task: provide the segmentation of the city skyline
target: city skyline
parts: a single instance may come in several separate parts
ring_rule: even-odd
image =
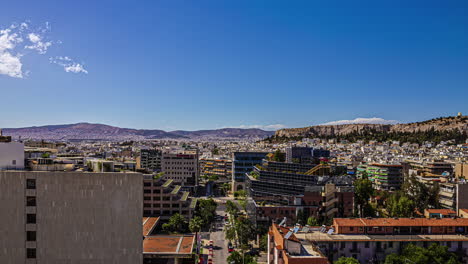
[[[239,1],[235,3],[211,1],[183,3],[176,1],[138,5],[122,2],[83,2],[78,4],[45,2],[24,4],[11,3],[0,11],[0,47],[1,127],[20,127],[87,122],[142,129],[183,130],[214,129],[227,127],[260,128],[269,130],[286,127],[302,127],[358,118],[380,118],[391,123],[419,121],[468,111],[465,99],[468,95],[466,72],[468,73],[467,2],[440,3],[435,1],[415,3],[375,3],[370,1],[357,6],[343,2],[329,3],[309,3],[301,1],[292,3]],[[8,48],[5,31],[16,25],[12,32],[20,29],[24,22],[28,25],[28,32],[15,48]],[[22,69],[10,68],[12,62],[21,63]]]

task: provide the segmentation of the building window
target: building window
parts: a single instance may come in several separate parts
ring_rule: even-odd
[[[340,244],[340,248],[343,249],[346,247],[346,242],[341,242]]]
[[[12,160],[12,165],[16,165],[16,160]]]
[[[26,206],[36,206],[36,197],[31,196],[27,196],[27,201]]]
[[[370,244],[367,240],[365,243],[365,248],[369,248]]]
[[[393,248],[393,241],[390,241],[388,244],[389,249],[390,248]]]
[[[36,189],[36,180],[34,179],[28,179],[26,180],[27,188],[28,189]]]
[[[36,222],[36,214],[27,214],[27,224],[35,224]]]
[[[450,249],[452,245],[451,241],[447,241],[447,247]]]
[[[34,248],[27,248],[27,258],[30,259],[35,259],[36,257],[36,249]]]
[[[354,227],[351,227],[349,228],[352,233],[354,231]]]
[[[27,231],[27,241],[36,241],[36,231]]]

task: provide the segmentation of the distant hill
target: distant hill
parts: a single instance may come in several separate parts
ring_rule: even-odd
[[[157,139],[190,139],[194,140],[199,139],[261,139],[273,135],[275,131],[266,131],[259,129],[250,129],[228,128],[210,130],[188,131],[176,131],[168,132],[161,130],[135,129],[118,127],[101,124],[81,123],[75,124],[37,126],[33,127],[15,128],[7,128],[3,129],[4,135],[9,135],[14,138],[31,139],[58,140],[134,140]]]
[[[344,139],[352,141],[361,140],[376,140],[380,141],[393,140],[399,140],[405,142],[438,141],[451,139],[455,139],[459,142],[463,142],[466,138],[468,133],[468,116],[453,116],[451,117],[442,117],[420,122],[390,125],[388,124],[354,124],[332,125],[322,125],[299,128],[295,128],[281,129],[276,131],[275,135],[267,140],[272,141],[277,141],[290,139],[311,138],[335,138]]]

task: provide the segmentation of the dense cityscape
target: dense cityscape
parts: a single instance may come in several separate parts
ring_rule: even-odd
[[[3,1],[0,11],[0,264],[468,264],[468,1],[349,1],[173,0],[167,1],[91,0],[69,1]]]
[[[465,138],[437,142],[423,141],[418,143],[362,139],[354,142],[335,138],[288,137],[280,130],[270,137],[241,139],[193,139],[113,140],[111,135],[101,139],[39,140],[43,133],[14,135],[16,130],[4,129],[9,133],[0,132],[0,170],[2,213],[9,224],[2,242],[2,263],[30,263],[36,259],[51,263],[58,259],[82,260],[88,263],[101,259],[116,263],[318,263],[405,263],[405,258],[429,264],[441,259],[450,263],[466,263],[468,243],[468,160],[467,117],[460,115],[439,119],[460,124],[458,132]],[[351,133],[366,136],[371,129],[356,125]],[[445,131],[450,126],[441,126],[436,131]],[[433,127],[423,133],[434,135]]]

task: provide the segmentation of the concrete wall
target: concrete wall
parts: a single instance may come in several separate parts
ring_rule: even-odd
[[[13,142],[1,143],[0,141],[0,169],[23,169],[24,167],[24,147],[23,143],[17,142]],[[17,164],[13,164],[13,161],[17,162],[15,163]]]
[[[25,259],[25,242],[26,238],[25,227],[25,185],[24,187],[25,182],[22,178],[15,174],[11,174],[0,171],[0,254],[0,263],[5,264],[9,264],[24,263]]]
[[[16,261],[16,253],[5,257],[11,263],[25,263],[25,227],[24,222],[26,208],[30,211],[31,207],[25,207],[24,194],[24,183],[26,178],[36,178],[36,192],[37,207],[35,207],[37,222],[35,228],[37,232],[37,242],[31,243],[37,247],[37,263],[51,264],[60,263],[76,264],[81,263],[142,263],[142,243],[141,228],[143,187],[142,182],[142,175],[137,173],[94,173],[72,172],[37,172],[11,171],[9,172],[0,172],[0,179],[5,176],[10,183],[0,185],[1,204],[14,202],[23,214],[18,213],[14,220],[9,218],[0,220],[0,230],[7,228],[11,230],[7,236],[1,236],[0,245],[7,244],[9,248],[16,246],[18,240],[22,240],[22,261]],[[17,193],[4,194],[4,191],[12,190],[16,186]],[[0,253],[0,263],[10,263],[2,260]],[[12,207],[10,211],[12,215],[15,211]],[[23,194],[23,198],[18,197]]]

